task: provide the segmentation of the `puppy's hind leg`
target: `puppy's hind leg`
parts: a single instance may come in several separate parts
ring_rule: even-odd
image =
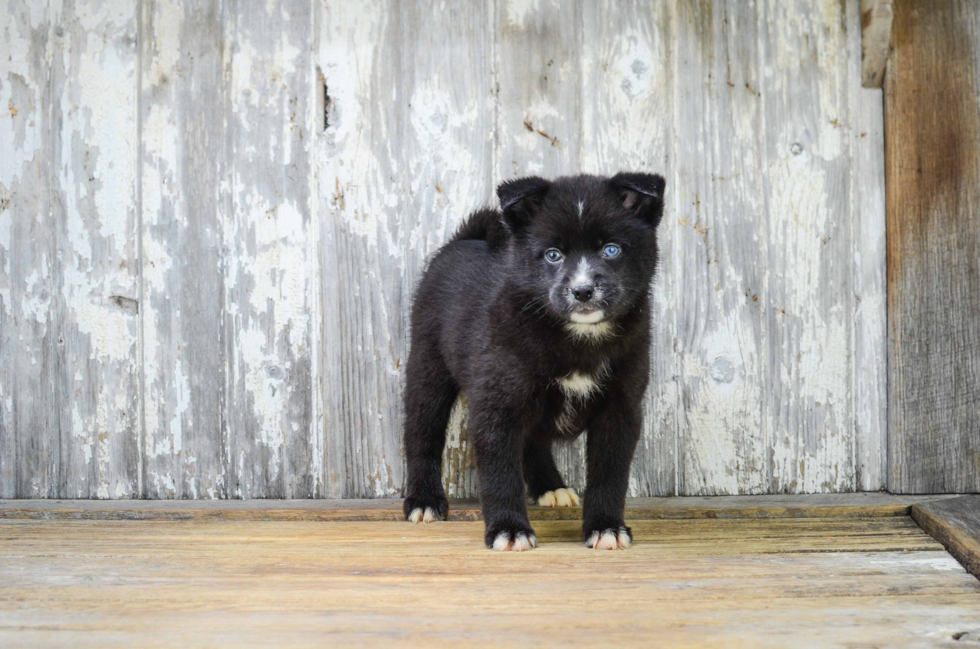
[[[536,440],[528,439],[525,443],[523,454],[523,468],[529,494],[534,502],[542,506],[551,507],[566,507],[579,505],[579,497],[574,490],[567,488],[555,464],[551,450],[551,442],[547,440]]]
[[[406,372],[404,439],[408,472],[403,507],[406,518],[414,523],[444,519],[448,511],[448,502],[441,481],[441,466],[447,424],[459,390],[435,350],[425,346],[419,341],[413,345]]]

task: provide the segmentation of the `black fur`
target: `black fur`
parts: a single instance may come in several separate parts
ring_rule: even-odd
[[[648,381],[650,334],[650,288],[658,258],[656,228],[662,216],[664,181],[659,175],[624,173],[608,178],[582,175],[549,181],[534,177],[507,181],[497,188],[502,210],[475,211],[434,258],[418,286],[412,313],[412,343],[407,368],[405,439],[408,473],[404,506],[406,517],[416,508],[431,507],[443,519],[449,507],[441,483],[441,461],[448,417],[460,390],[468,397],[470,435],[475,448],[488,547],[500,533],[534,535],[526,511],[525,479],[531,498],[565,486],[552,458],[552,443],[571,440],[587,428],[587,484],[583,505],[583,538],[624,527],[623,513],[630,465],[642,425],[641,403]],[[559,382],[574,372],[602,376],[601,387],[586,398],[567,396]],[[593,308],[605,312],[607,325],[578,325],[581,331],[608,326],[609,336],[598,338],[571,332],[569,322],[576,308],[585,319]],[[569,285],[584,255],[591,268],[595,295],[586,302],[576,302]],[[622,250],[614,259],[602,256],[612,242]],[[545,256],[552,247],[564,256],[557,264]],[[564,412],[569,413],[561,430],[555,420]]]

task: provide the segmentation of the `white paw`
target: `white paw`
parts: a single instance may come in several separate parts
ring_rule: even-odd
[[[561,488],[556,490],[546,492],[538,498],[538,505],[546,507],[564,507],[577,506],[581,503],[579,497],[573,489],[567,488]]]
[[[537,543],[536,537],[532,534],[530,535],[520,532],[513,536],[507,531],[498,533],[491,547],[494,551],[511,551],[522,552],[536,547]]]
[[[439,519],[438,514],[431,508],[427,507],[423,510],[422,508],[416,508],[412,510],[408,518],[409,521],[413,523],[420,523],[418,522],[429,523]]]
[[[630,534],[624,526],[618,529],[607,529],[600,532],[596,531],[586,540],[585,545],[590,548],[598,550],[605,550],[628,549],[632,543]]]

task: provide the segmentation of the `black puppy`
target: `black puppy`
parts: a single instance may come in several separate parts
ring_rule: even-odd
[[[553,442],[573,439],[587,428],[587,487],[584,495],[583,536],[586,546],[605,550],[630,547],[632,535],[623,518],[630,464],[642,427],[641,403],[648,381],[650,334],[650,285],[658,260],[656,228],[662,217],[665,180],[659,175],[621,173],[609,178],[582,175],[549,181],[534,176],[503,182],[497,190],[502,210],[475,211],[434,258],[418,286],[412,313],[412,342],[407,368],[405,439],[408,474],[404,512],[409,521],[426,522],[445,517],[449,506],[441,483],[441,462],[448,418],[460,390],[468,397],[470,435],[475,447],[487,546],[497,550],[527,550],[537,545],[527,514],[524,479],[532,498],[547,506],[578,504],[578,496],[566,487],[550,453]]]

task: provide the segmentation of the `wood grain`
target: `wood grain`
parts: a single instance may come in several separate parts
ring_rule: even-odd
[[[939,501],[914,504],[911,510],[912,518],[928,533],[939,542],[973,575],[980,578],[980,496],[964,496],[956,498]]]
[[[892,52],[885,86],[888,272],[889,465],[888,489],[898,492],[980,492],[980,251],[980,163],[976,152],[980,143],[980,50],[975,43],[980,35],[980,5],[966,1],[918,2],[910,0],[896,3]]]
[[[484,549],[478,523],[441,523],[422,527],[405,523],[71,522],[4,521],[0,525],[0,642],[6,645],[76,645],[137,644],[142,646],[298,644],[415,645],[439,646],[519,644],[524,645],[648,645],[652,637],[664,645],[786,646],[787,639],[817,646],[935,646],[975,627],[980,605],[980,584],[906,517],[865,520],[721,521],[662,521],[634,523],[637,543],[630,551],[601,553],[584,549],[577,540],[577,523],[560,521],[536,523],[542,542],[532,553],[500,555]]]

